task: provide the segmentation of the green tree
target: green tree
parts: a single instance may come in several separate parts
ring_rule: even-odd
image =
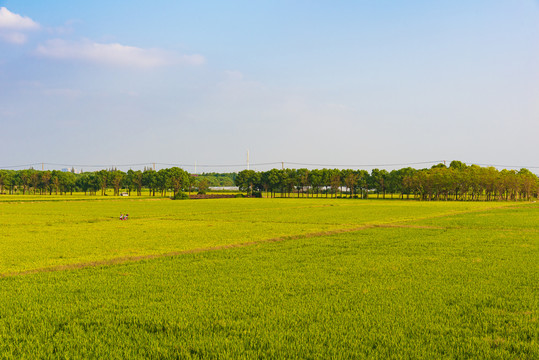
[[[96,173],[96,174],[99,178],[99,182],[101,186],[101,195],[105,195],[108,183],[108,171],[103,169],[97,172]]]
[[[119,170],[110,170],[108,174],[108,180],[113,187],[114,192],[113,196],[119,196],[120,194],[120,188],[122,187],[124,179],[126,175],[125,173]]]
[[[189,182],[189,174],[181,168],[175,167],[171,167],[173,168],[168,169],[167,178],[171,188],[173,189],[173,196],[184,188],[188,186]],[[208,184],[209,187],[209,181]]]
[[[240,191],[246,192],[247,194],[251,196],[254,190],[261,190],[261,174],[252,170],[244,170],[239,172],[235,180],[235,184],[239,187]]]
[[[297,182],[298,196],[299,198],[299,195],[300,189],[303,197],[306,190],[308,191],[309,181],[309,172],[311,172],[307,169],[303,168],[297,170],[297,179],[296,177]],[[308,192],[307,195],[308,197]]]
[[[169,176],[169,169],[161,169],[157,171],[157,187],[160,192],[161,192],[161,196],[166,196],[167,191],[170,183]]]
[[[450,169],[454,169],[460,171],[465,170],[467,167],[467,165],[460,161],[454,160],[450,163],[449,167]]]
[[[157,173],[156,171],[150,168],[146,168],[143,172],[142,177],[142,181],[143,185],[147,187],[149,191],[149,195],[154,196],[158,187],[157,183],[158,183],[157,177],[158,179]]]
[[[199,181],[198,182],[197,186],[198,190],[198,194],[206,194],[210,186],[210,182],[207,178],[203,178]]]
[[[5,170],[1,170],[0,168],[0,194],[4,194],[5,189],[7,188],[11,188],[13,177],[13,171]]]
[[[275,197],[275,193],[278,188],[279,188],[280,184],[281,177],[278,169],[272,169],[267,172],[267,180],[271,193],[271,197]]]
[[[342,173],[340,169],[334,169],[330,170],[330,185],[333,196],[336,197],[342,185]]]
[[[76,185],[76,175],[72,172],[65,172],[61,178],[61,185],[64,193],[66,193],[69,191],[71,195],[75,189]]]
[[[52,176],[51,172],[47,170],[40,173],[40,186],[39,184],[41,194],[45,193],[45,195],[48,191],[50,185],[50,181]]]
[[[322,173],[319,169],[314,169],[309,172],[309,173],[308,177],[312,192],[313,196],[316,192],[316,196],[319,197],[320,188],[323,184],[323,180]]]
[[[349,169],[342,171],[343,180],[346,187],[347,187],[350,194],[350,197],[354,197],[353,196],[355,192],[355,189],[357,185],[358,178],[358,174],[354,171]]]

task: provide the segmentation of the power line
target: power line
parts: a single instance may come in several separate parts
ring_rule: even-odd
[[[245,162],[244,164],[198,164],[197,162],[196,166],[199,167],[244,167],[246,166]],[[184,164],[164,163],[157,163],[155,164],[167,166],[190,167],[195,166],[195,164]],[[281,164],[281,162],[270,162],[266,163],[250,163],[250,166],[263,166]]]
[[[381,167],[398,166],[413,165],[428,164],[437,163],[441,163],[445,160],[437,160],[435,161],[414,162],[406,163],[382,164],[322,164],[302,163],[288,162],[284,162],[284,164],[298,165],[305,166],[312,166],[333,167],[349,167],[353,168],[360,167]]]
[[[121,167],[134,166],[138,166],[151,165],[151,163],[128,164],[110,164],[106,165],[100,164],[93,165],[87,164],[70,164],[50,163],[44,163],[42,164],[53,166],[62,166],[75,167],[73,166],[82,167]]]
[[[55,163],[37,162],[39,163],[33,163],[17,165],[12,165],[0,166],[0,169],[5,169],[28,168],[36,166],[57,166],[62,167],[95,168],[135,167],[146,166],[151,168],[155,165],[166,166],[188,167],[215,168],[241,168],[246,166],[246,163],[238,164],[210,164],[160,163],[150,163],[108,164],[77,164]],[[308,163],[281,161],[260,163],[250,163],[249,165],[254,167],[278,165],[283,168],[287,165],[315,167],[336,168],[362,168],[391,167],[432,164],[444,163],[444,160],[435,160],[433,161],[428,161],[401,163],[367,164],[334,164]],[[470,162],[463,162],[467,164],[474,164],[480,166],[490,166],[500,168],[516,168],[539,169],[539,166],[523,166],[491,164]]]
[[[522,166],[504,165],[489,164],[475,163],[469,163],[471,164],[481,166],[489,167],[506,168],[517,168],[521,169],[523,168],[532,169],[539,168],[539,166]]]
[[[0,166],[0,168],[5,169],[15,168],[22,167],[31,167],[36,166],[42,164],[40,163],[34,163],[30,164],[18,165],[4,166]]]

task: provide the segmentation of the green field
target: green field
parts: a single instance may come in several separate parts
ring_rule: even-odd
[[[331,199],[238,199],[175,201],[166,199],[134,198],[1,196],[0,207],[0,358],[363,358],[539,358],[539,205],[534,203],[476,202],[434,202]],[[121,212],[130,214],[129,221],[118,221]]]

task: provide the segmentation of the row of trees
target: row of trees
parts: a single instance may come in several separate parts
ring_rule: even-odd
[[[498,170],[492,167],[469,166],[459,161],[452,161],[448,168],[443,164],[436,165],[429,169],[417,170],[409,167],[391,171],[373,169],[370,173],[366,170],[336,169],[317,169],[313,170],[303,169],[274,169],[263,172],[248,170],[241,171],[236,177],[236,186],[250,194],[265,192],[273,198],[278,192],[282,196],[320,196],[331,197],[344,196],[366,198],[373,193],[378,197],[386,198],[387,193],[392,197],[396,194],[402,198],[418,198],[424,200],[507,200],[530,199],[537,196],[539,182],[537,176],[526,169],[517,170]]]
[[[115,169],[103,170],[78,174],[54,170],[50,171],[38,171],[33,169],[19,170],[0,170],[0,193],[64,194],[79,190],[85,193],[106,195],[108,189],[112,189],[115,196],[122,191],[133,192],[140,196],[144,189],[154,196],[157,194],[163,196],[170,192],[174,195],[181,191],[192,192],[205,192],[216,179],[230,183],[231,178],[239,188],[252,196],[265,191],[267,196],[328,197],[354,197],[365,198],[373,194],[382,198],[398,196],[402,198],[418,198],[424,200],[515,200],[536,198],[539,186],[538,177],[527,169],[515,170],[498,170],[492,167],[469,166],[459,161],[454,161],[447,167],[443,164],[436,165],[429,169],[417,170],[409,167],[391,171],[373,169],[370,173],[366,170],[338,169],[274,169],[262,172],[247,170],[234,174],[228,173],[221,176],[213,173],[194,176],[177,167],[156,171],[152,169],[122,171]]]
[[[128,193],[135,192],[140,196],[143,188],[147,189],[151,195],[161,194],[163,196],[170,191],[175,195],[180,191],[194,191],[205,192],[211,183],[203,175],[199,177],[192,176],[181,168],[173,167],[156,171],[152,169],[147,169],[135,171],[131,170],[125,172],[115,169],[103,170],[79,174],[54,170],[50,171],[40,171],[32,169],[20,170],[0,170],[0,193],[20,193],[25,194],[29,192],[35,194],[58,194],[73,193],[73,191],[81,191],[91,195],[99,193],[105,196],[107,189],[113,189],[114,195],[120,195],[120,191],[125,189]]]

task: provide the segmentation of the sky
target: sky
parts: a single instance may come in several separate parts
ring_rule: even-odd
[[[471,164],[539,167],[539,0],[365,1],[201,1],[129,0],[76,2],[64,0],[0,1],[0,168],[16,168],[20,165],[46,163],[45,167],[116,165],[136,168],[136,164],[178,164],[191,171],[197,162],[199,171],[239,171],[246,167],[248,150],[251,169],[285,167],[324,167],[399,168],[410,164],[457,159]]]

